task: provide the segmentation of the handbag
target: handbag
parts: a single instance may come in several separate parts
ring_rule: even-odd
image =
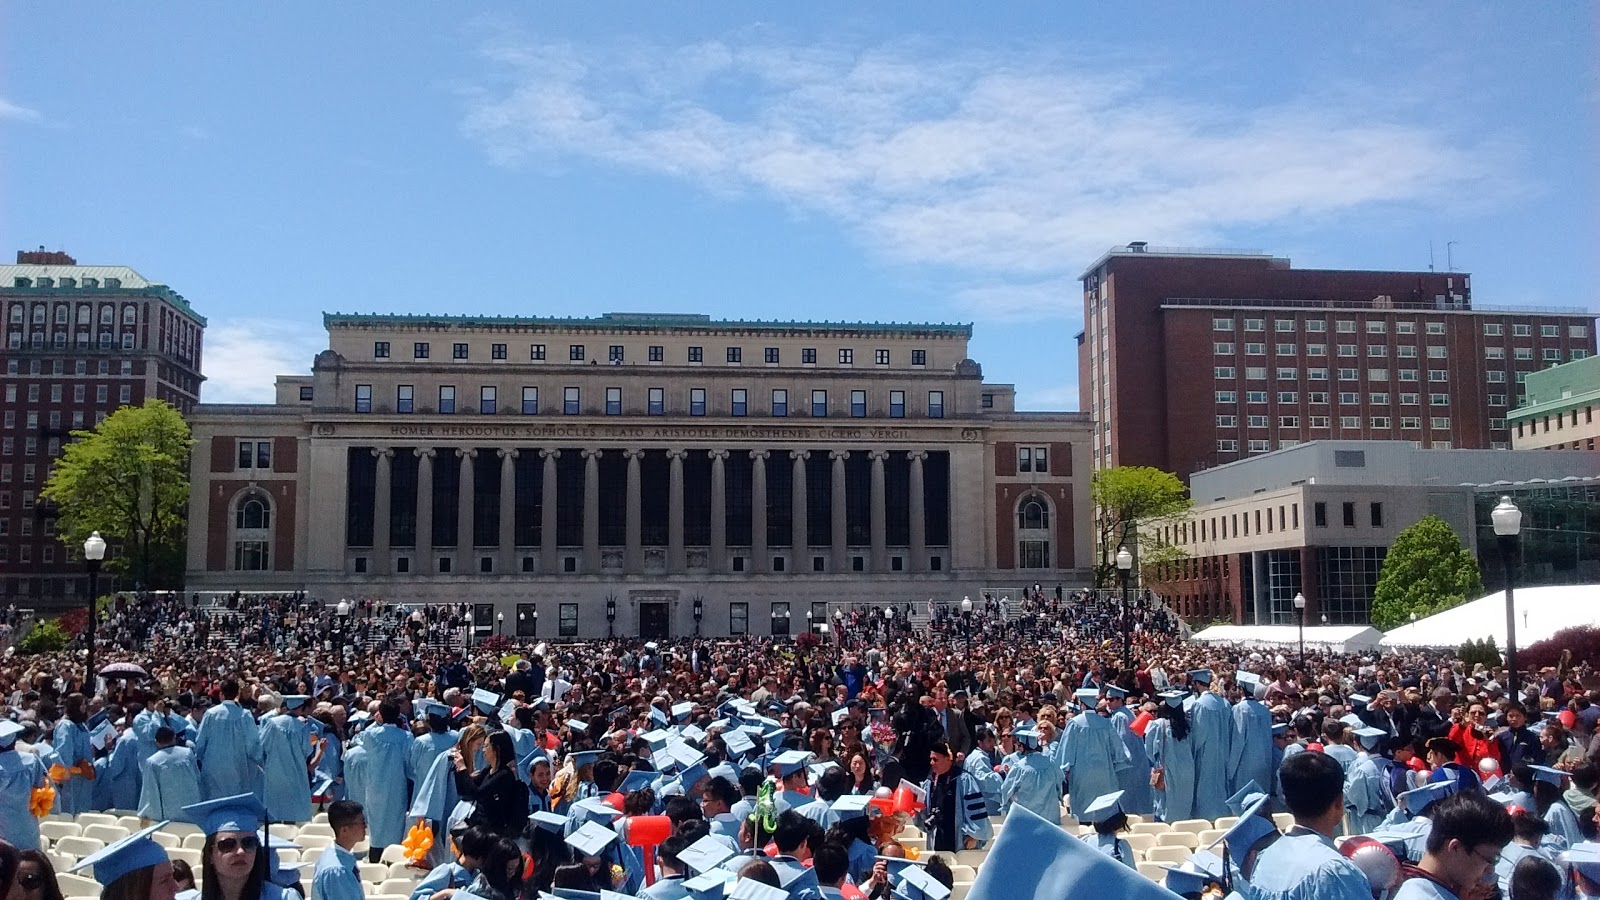
[[[1157,767],[1151,771],[1149,782],[1152,789],[1164,791],[1166,788],[1164,774],[1164,767]]]

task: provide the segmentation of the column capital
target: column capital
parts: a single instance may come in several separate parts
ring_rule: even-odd
[[[562,451],[560,449],[550,448],[543,448],[538,451],[540,458],[559,459]]]
[[[597,448],[585,448],[580,451],[581,456],[586,460],[601,458],[603,451]]]
[[[851,454],[851,450],[839,449],[834,449],[829,451],[829,458],[832,460],[845,460],[849,458]]]
[[[382,459],[392,459],[396,453],[392,447],[376,447],[371,450],[373,456]]]
[[[520,451],[516,448],[499,448],[496,452],[501,459],[515,459],[519,457]]]
[[[437,450],[432,447],[419,447],[413,449],[413,454],[419,458],[426,458],[431,459],[437,457]]]
[[[671,460],[675,459],[679,460],[687,458],[689,452],[685,449],[679,448],[668,448],[665,452],[668,459]]]
[[[729,451],[724,449],[714,449],[707,451],[708,458],[712,460],[725,460],[729,458]]]
[[[867,452],[868,458],[873,461],[880,462],[888,458],[889,451],[881,449],[872,449]]]
[[[798,461],[810,459],[811,451],[807,450],[791,450],[789,453],[791,459]]]
[[[627,448],[622,451],[623,458],[629,460],[637,460],[642,458],[646,452],[642,449],[634,448]]]
[[[455,452],[458,457],[466,459],[474,459],[478,456],[478,452],[477,448],[456,448]]]
[[[751,460],[764,460],[768,459],[770,455],[770,451],[763,449],[754,449],[749,451],[748,450]]]
[[[914,461],[925,461],[928,457],[928,451],[921,449],[916,449],[908,451],[908,459]]]

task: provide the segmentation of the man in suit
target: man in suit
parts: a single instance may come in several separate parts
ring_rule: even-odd
[[[1425,742],[1433,738],[1448,736],[1453,724],[1451,718],[1454,700],[1454,694],[1447,688],[1442,686],[1434,689],[1429,703],[1420,705],[1416,716],[1412,724],[1413,741]]]
[[[934,699],[934,709],[943,732],[943,736],[956,756],[960,757],[971,749],[971,736],[964,712],[951,704],[949,695],[941,688],[936,691]]]

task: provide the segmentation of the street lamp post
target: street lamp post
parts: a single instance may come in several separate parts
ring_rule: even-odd
[[[1121,594],[1123,645],[1123,670],[1132,670],[1131,651],[1131,618],[1129,608],[1128,587],[1133,561],[1132,553],[1125,546],[1118,549],[1115,559],[1119,577]]]
[[[608,596],[606,599],[606,618],[608,625],[608,638],[614,638],[614,623],[616,616],[616,600],[614,596]]]
[[[99,573],[106,550],[107,544],[98,531],[94,531],[84,542],[83,548],[89,580],[88,601],[88,616],[86,626],[87,654],[85,692],[92,696],[95,692],[95,653],[98,583]]]
[[[503,636],[503,628],[505,617],[503,612],[498,612],[496,619],[496,632],[497,636]]]
[[[348,621],[350,614],[351,606],[347,599],[342,598],[336,606],[335,611],[338,622],[338,632],[339,645],[341,652],[348,642]]]
[[[885,621],[885,633],[886,641],[891,635],[895,612],[892,606],[886,606],[883,613]]]
[[[1508,684],[1508,696],[1520,700],[1519,675],[1517,660],[1514,599],[1515,575],[1522,518],[1522,513],[1509,496],[1503,496],[1490,514],[1505,572],[1505,595],[1506,639],[1505,660]]]
[[[970,596],[964,596],[960,606],[965,628],[965,635],[967,647],[970,653],[971,643],[971,622],[973,606]]]
[[[1305,670],[1304,629],[1307,600],[1302,591],[1296,594],[1292,601],[1298,615],[1299,637],[1299,649],[1300,669],[1303,674]]]
[[[806,613],[807,623],[807,629],[808,633],[815,631],[814,619],[814,615],[813,611],[808,609]]]
[[[701,624],[704,612],[704,605],[702,597],[696,596],[693,601],[693,618],[695,625],[695,636],[699,638],[701,631]]]

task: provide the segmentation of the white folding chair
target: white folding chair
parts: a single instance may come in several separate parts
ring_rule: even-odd
[[[102,887],[93,879],[74,874],[61,873],[57,875],[57,882],[64,897],[75,898],[99,898]]]
[[[59,853],[79,859],[86,857],[106,846],[105,842],[97,839],[78,836],[64,837],[54,842],[52,847]]]
[[[130,833],[128,829],[118,824],[91,824],[83,827],[83,837],[91,838],[102,841],[109,845],[128,836]]]

